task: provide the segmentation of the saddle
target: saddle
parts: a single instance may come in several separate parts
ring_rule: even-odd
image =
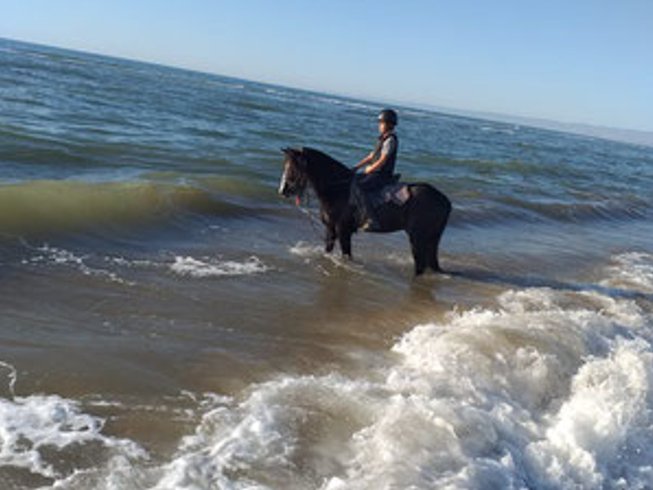
[[[357,179],[353,179],[350,191],[350,202],[357,211],[357,215],[361,216],[365,214],[365,209],[371,208],[377,209],[385,205],[401,207],[412,197],[407,183],[400,182],[401,174],[394,174],[391,180],[386,185],[370,190],[364,190],[357,184]]]
[[[394,174],[392,178],[386,185],[370,190],[364,190],[354,182],[352,192],[357,193],[373,207],[378,207],[384,204],[393,204],[397,206],[402,206],[410,199],[411,195],[408,189],[408,184],[400,182],[401,174]]]
[[[408,184],[400,182],[401,174],[394,174],[392,182],[385,186],[381,187],[380,192],[384,203],[392,203],[398,206],[402,206],[411,198],[411,194],[408,187]]]

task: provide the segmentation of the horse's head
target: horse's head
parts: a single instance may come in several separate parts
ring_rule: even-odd
[[[283,171],[279,188],[279,194],[285,197],[295,196],[300,199],[308,185],[308,179],[306,171],[307,164],[306,159],[302,151],[290,148],[281,149],[285,155]]]

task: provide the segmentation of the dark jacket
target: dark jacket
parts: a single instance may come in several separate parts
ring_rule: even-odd
[[[390,147],[388,155],[386,160],[382,167],[373,173],[378,173],[382,174],[386,177],[390,178],[394,175],[398,146],[398,138],[394,132],[391,132],[385,135],[381,135],[378,139],[374,152],[373,160],[378,159],[381,155],[385,143],[389,140]]]
[[[390,145],[389,151],[385,162],[379,169],[369,174],[360,175],[358,183],[361,188],[367,191],[379,188],[391,182],[394,174],[398,145],[398,139],[395,133],[393,132],[385,135],[381,135],[378,139],[373,155],[373,162],[381,156],[384,145],[389,140],[388,144]]]

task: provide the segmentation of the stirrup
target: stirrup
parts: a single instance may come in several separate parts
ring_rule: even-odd
[[[365,220],[361,226],[361,229],[366,232],[373,232],[382,231],[382,229],[378,221],[373,219],[369,218]]]

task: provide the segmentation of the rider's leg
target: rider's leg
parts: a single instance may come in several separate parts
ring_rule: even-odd
[[[361,228],[366,231],[380,231],[381,227],[378,218],[378,214],[375,207],[375,202],[370,198],[370,194],[376,192],[386,183],[386,179],[379,174],[366,174],[359,177],[358,184],[362,191],[363,203],[362,209],[364,212]]]

